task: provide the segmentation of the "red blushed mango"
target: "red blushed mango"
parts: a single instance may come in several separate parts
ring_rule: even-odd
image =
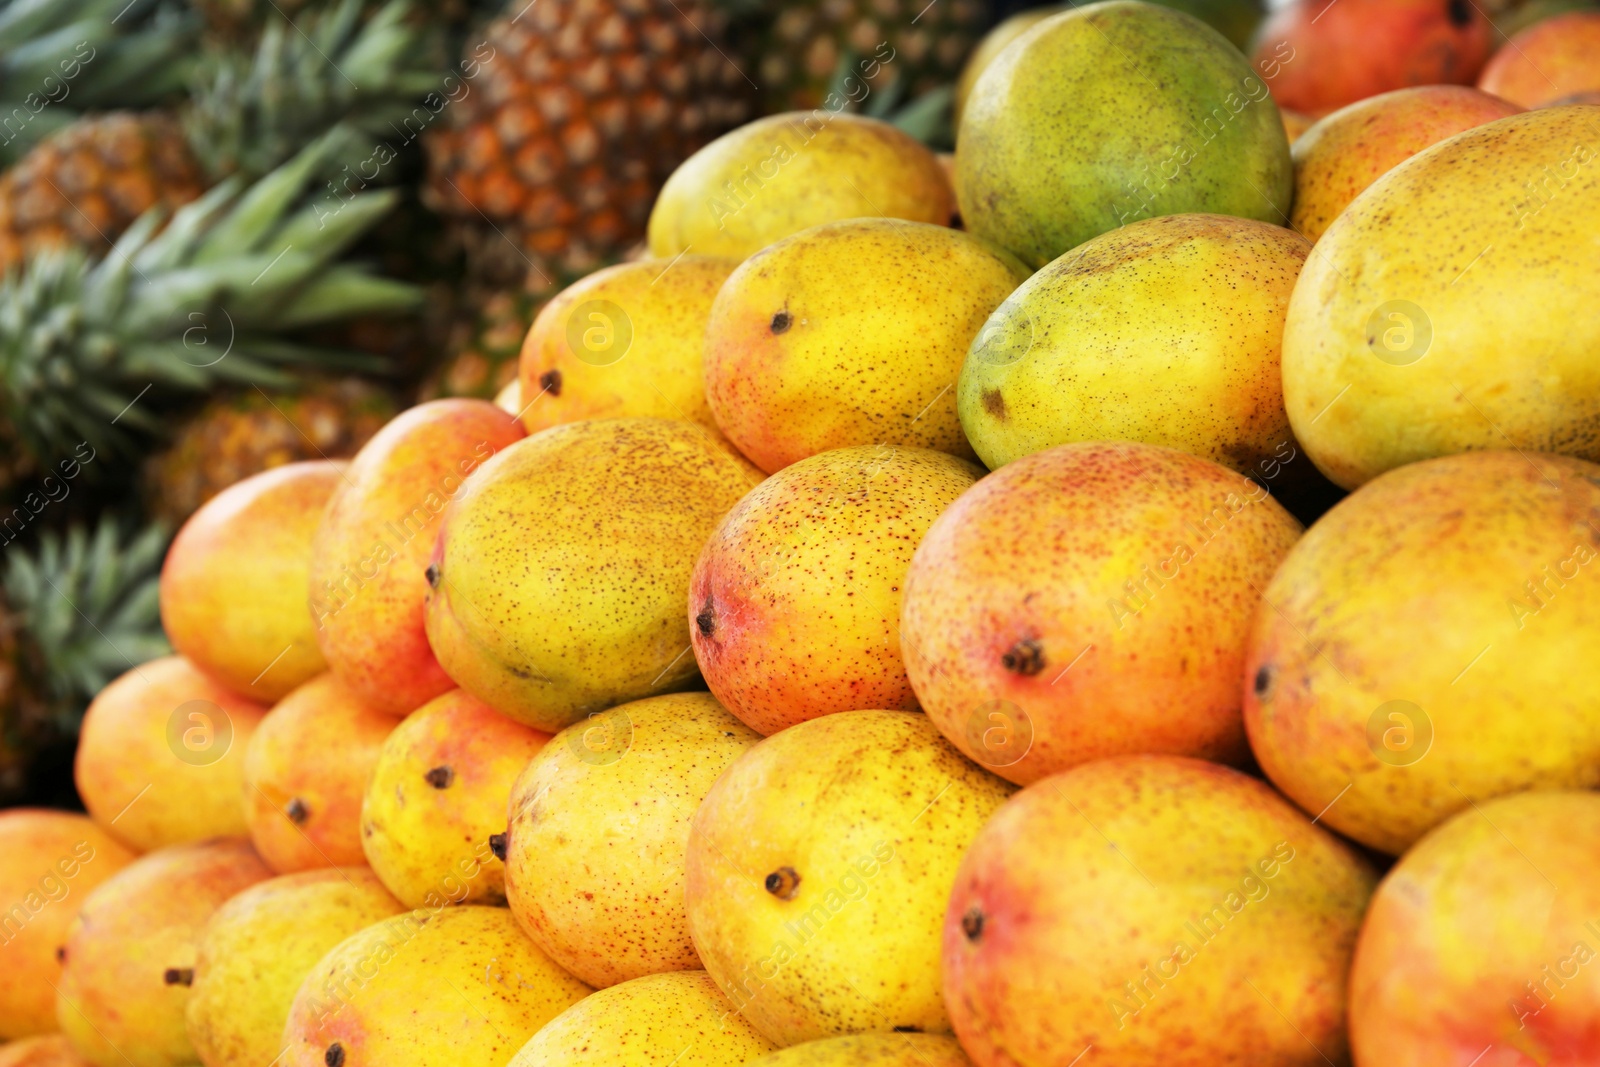
[[[85,816],[63,812],[20,808],[0,812],[0,905],[0,959],[6,964],[0,968],[0,1042],[56,1030],[54,987],[60,984],[61,964],[58,955],[72,920],[92,890],[135,859],[135,855]]]
[[[367,705],[332,674],[323,674],[299,688],[274,706],[262,722],[250,744],[244,767],[244,801],[250,834],[262,856],[278,874],[332,866],[361,866],[366,862],[360,839],[361,806],[369,778],[387,738],[397,725],[396,719]]]
[[[453,690],[418,709],[388,735],[367,786],[361,810],[361,844],[375,873],[400,901],[411,908],[438,907],[444,902],[500,904],[506,901],[504,866],[493,854],[490,837],[505,830],[507,799],[518,776],[551,736],[508,719],[463,690]]]
[[[228,838],[158,850],[130,864],[87,896],[69,934],[56,1002],[56,1017],[62,1030],[78,1053],[97,1067],[178,1067],[196,1062],[196,1053],[186,1031],[185,1015],[202,930],[212,914],[231,897],[272,874],[246,839]]]
[[[997,774],[1023,784],[1097,757],[1161,752],[1230,762],[1246,758],[1240,686],[1251,620],[1264,587],[1302,529],[1257,483],[1209,461],[1151,444],[1088,443],[1056,446],[1012,462],[970,489],[933,524],[914,556],[906,582],[900,635],[909,677],[926,713],[956,747]]]
[[[455,687],[428,646],[422,614],[428,589],[425,573],[440,524],[440,515],[465,478],[493,454],[524,436],[520,423],[488,401],[447,398],[418,405],[392,420],[358,452],[330,501],[311,548],[310,603],[318,643],[331,671],[368,705],[389,714],[403,715]]]
[[[48,1034],[0,1045],[0,1067],[93,1067],[89,1062],[77,1054],[65,1037],[60,1034]]]
[[[1529,109],[1561,102],[1586,102],[1567,99],[1600,90],[1600,12],[1581,11],[1541,21],[1510,38],[1493,56],[1483,70],[1477,87]]]
[[[1600,797],[1589,792],[1533,792],[1486,802],[1443,823],[1402,857],[1376,891],[1356,948],[1350,983],[1351,1040],[1356,1067],[1437,1067],[1444,1064],[1475,1064],[1479,1067],[1579,1067],[1600,1062]]]
[[[1392,91],[1354,103],[1317,122],[1291,147],[1295,168],[1295,198],[1291,226],[1315,242],[1347,205],[1381,176],[1420,151],[1465,130],[1521,112],[1522,107],[1469,87],[1436,85]]]
[[[247,478],[214,497],[183,525],[169,550],[160,581],[160,603],[163,626],[174,647],[208,675],[235,692],[269,704],[326,668],[316,637],[307,598],[312,541],[328,501],[345,470],[343,462],[317,461],[288,464]]]
[[[220,686],[182,657],[173,656],[145,663],[120,676],[97,695],[84,716],[75,762],[75,782],[88,812],[120,840],[141,851],[219,836],[244,836],[247,832],[241,793],[246,748],[268,709]]]
[[[1220,1064],[1316,1067],[1347,1062],[1346,978],[1361,919],[1377,877],[1365,860],[1257,779],[1201,760],[1146,756],[1099,760],[1026,788],[998,810],[969,846],[956,876],[943,929],[943,994],[956,1035],[977,1067],[1064,1067],[1079,1057],[1121,1067],[1215,1067]]]
[[[1406,87],[1436,84],[1472,84],[1491,51],[1493,26],[1478,5],[1468,0],[1296,0],[1272,14],[1257,34],[1252,60],[1281,106],[1317,116],[1371,96]]]
[[[690,635],[703,677],[724,707],[764,735],[821,715],[867,707],[915,711],[918,706],[902,661],[899,633],[901,594],[913,552],[935,518],[983,475],[981,469],[965,460],[929,449],[861,446],[823,452],[787,467],[754,489],[725,517],[702,551],[690,584]]]

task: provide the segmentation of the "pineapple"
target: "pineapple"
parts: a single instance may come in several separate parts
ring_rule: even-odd
[[[422,32],[406,24],[407,0],[393,0],[365,23],[360,19],[361,0],[343,0],[298,28],[271,24],[254,54],[220,53],[206,57],[193,71],[193,99],[180,122],[161,112],[114,112],[81,119],[42,141],[0,179],[0,273],[12,271],[37,249],[74,244],[100,257],[135,218],[156,207],[172,208],[189,201],[226,175],[260,176],[341,121],[351,131],[346,166],[329,175],[328,211],[365,183],[348,172],[372,153],[371,139],[387,135],[439,81],[439,63],[427,56]]]
[[[877,115],[954,82],[966,59],[987,26],[987,10],[979,0],[806,0],[778,6],[776,15],[762,24],[747,24],[744,36],[752,39],[748,51],[754,58],[755,80],[761,84],[764,108],[771,112],[827,107],[836,110],[870,110]]]
[[[159,622],[157,577],[167,539],[165,530],[153,526],[129,537],[111,520],[102,520],[91,535],[76,526],[63,537],[44,532],[34,553],[13,544],[6,549],[0,585],[0,805],[64,799],[38,792],[57,784],[29,771],[53,751],[65,758],[87,702],[116,675],[170,651]]]
[[[174,0],[14,0],[0,4],[0,165],[10,165],[41,139],[75,120],[86,109],[145,107],[181,93],[198,22]]]
[[[702,0],[513,0],[488,27],[484,40],[467,48],[461,65],[463,89],[428,134],[429,202],[455,226],[473,277],[490,284],[533,289],[553,284],[556,272],[589,270],[640,239],[655,195],[668,173],[705,142],[748,117],[752,83],[719,45],[722,16]]]
[[[159,209],[140,217],[106,258],[94,261],[77,248],[42,252],[0,286],[0,491],[52,464],[83,442],[108,459],[88,469],[98,473],[131,455],[139,438],[164,427],[175,394],[199,392],[228,382],[280,389],[292,383],[285,364],[369,365],[373,362],[285,340],[285,332],[354,315],[410,311],[420,302],[420,291],[335,260],[385,213],[397,199],[393,190],[358,193],[330,218],[315,201],[295,209],[339,138],[329,135],[248,188],[237,178],[227,179],[165,221]]]
[[[272,25],[301,18],[332,6],[331,0],[192,0],[192,6],[202,15],[208,35],[217,40],[234,43],[256,40]],[[434,29],[453,30],[462,28],[476,15],[487,14],[488,0],[433,0],[414,14],[414,19]],[[378,5],[370,0],[367,9]]]
[[[306,381],[294,389],[269,392],[259,389],[231,390],[210,400],[175,433],[172,445],[146,462],[143,485],[146,514],[176,529],[200,506],[233,483],[260,471],[301,460],[349,458],[398,412],[393,399],[379,387],[357,378]]]

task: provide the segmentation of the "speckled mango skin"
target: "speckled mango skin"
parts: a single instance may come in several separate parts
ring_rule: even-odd
[[[666,1067],[682,1059],[706,1067],[738,1067],[773,1049],[773,1045],[737,1014],[706,971],[694,970],[645,976],[593,993],[543,1028],[513,1058],[508,1067]]]
[[[400,717],[455,687],[428,646],[422,612],[428,588],[425,574],[446,504],[467,477],[496,452],[525,436],[520,424],[488,401],[444,398],[410,408],[385,425],[357,454],[333,495],[313,543],[310,579],[310,608],[317,623],[316,636],[330,669],[368,705]]]
[[[282,1050],[283,1029],[294,998],[306,973],[331,949],[358,931],[404,910],[367,867],[341,867],[285,875],[256,884],[228,900],[208,921],[199,938],[194,981],[185,1011],[186,1029],[201,1062],[208,1067],[257,1067],[274,1062]]]
[[[651,259],[620,264],[595,272],[565,289],[540,311],[523,344],[519,366],[522,395],[529,398],[520,416],[530,434],[563,423],[595,418],[646,417],[687,419],[718,433],[705,394],[703,355],[706,323],[716,294],[739,260],[725,257],[686,255],[676,259]],[[575,350],[568,332],[576,330],[579,344]]]
[[[971,1067],[971,1063],[955,1038],[944,1034],[864,1032],[822,1039],[789,1046],[751,1061],[749,1067]]]
[[[1323,235],[1297,284],[1286,322],[1283,351],[1284,397],[1296,436],[1327,478],[1348,490],[1402,464],[1456,452],[1509,447],[1600,459],[1600,315],[1600,273],[1591,268],[1600,240],[1600,214],[1591,209],[1600,193],[1600,106],[1575,106],[1527,112],[1477,127],[1423,152],[1386,174],[1357,198]],[[1418,358],[1422,334],[1415,310],[1384,308],[1392,301],[1408,301],[1431,324],[1431,341]]]
[[[912,559],[902,611],[902,639],[908,673],[928,718],[966,755],[1011,781],[1025,784],[1090,759],[1151,751],[1237,763],[1246,757],[1240,686],[1250,627],[1262,589],[1302,531],[1298,523],[1255,483],[1208,461],[1154,445],[1094,443],[1059,446],[1018,460],[980,482],[936,521]]]
[[[1477,83],[1482,90],[1528,108],[1545,107],[1580,93],[1600,91],[1600,72],[1594,58],[1600,47],[1600,11],[1578,11],[1542,20],[1516,34],[1488,60]]]
[[[385,740],[367,783],[361,809],[361,845],[373,871],[406,907],[439,907],[442,902],[498,905],[506,902],[504,866],[494,855],[489,838],[504,829],[506,799],[523,767],[550,741],[550,735],[510,720],[459,688],[433,700],[406,718]]]
[[[1356,1067],[1432,1067],[1439,1064],[1477,1062],[1495,1067],[1520,1067],[1527,1064],[1580,1065],[1600,1060],[1600,973],[1593,966],[1600,909],[1600,797],[1592,793],[1535,792],[1497,799],[1458,814],[1424,838],[1388,873],[1374,896],[1356,948],[1350,986],[1351,1037]]]
[[[55,953],[66,941],[68,929],[83,902],[96,887],[135,859],[136,855],[84,815],[43,809],[13,808],[0,812],[0,890],[8,912],[19,905],[28,919],[19,927],[14,914],[4,925],[4,967],[0,969],[0,1042],[56,1031],[54,987],[60,984],[61,964]]]
[[[273,874],[244,838],[222,838],[207,842],[174,846],[151,853],[135,861],[91,892],[74,920],[66,944],[65,964],[57,990],[56,1015],[61,1028],[79,1054],[97,1067],[178,1067],[195,1062],[196,1054],[185,1029],[185,1009],[192,989],[181,981],[166,982],[167,972],[193,969],[201,931],[212,914],[230,897]]]
[[[162,624],[175,649],[228,689],[261,702],[272,703],[326,668],[307,605],[311,546],[324,511],[347,466],[344,462],[314,461],[282,465],[238,482],[202,506],[179,531],[169,549],[159,582]]]
[[[881,219],[851,219],[805,230],[754,255],[732,274],[717,297],[707,328],[705,358],[707,396],[718,425],[743,454],[768,474],[818,452],[856,445],[886,444],[931,448],[969,459],[975,458],[957,419],[953,387],[968,346],[987,318],[1029,273],[1015,258],[962,232],[943,227]]]
[[[1034,27],[1000,54],[980,76],[967,102],[957,141],[955,183],[963,223],[975,234],[1008,249],[1036,269],[1091,238],[1137,219],[1184,212],[1212,212],[1281,223],[1292,196],[1292,173],[1286,132],[1266,84],[1219,33],[1188,14],[1134,0],[1112,0],[1060,13]]]
[[[933,520],[984,474],[979,467],[948,454],[917,448],[858,446],[825,452],[790,465],[758,486],[725,517],[700,554],[691,582],[688,606],[695,655],[709,688],[730,711],[765,736],[823,714],[867,708],[919,710],[901,656],[899,626],[902,590],[913,553]]]
[[[295,997],[284,1032],[285,1053],[279,1067],[328,1067],[332,1046],[337,1043],[344,1067],[502,1067],[539,1029],[592,991],[553,963],[523,934],[506,908],[469,905],[411,911],[368,927],[338,945],[310,970]]]
[[[960,865],[944,928],[943,982],[956,1034],[977,1067],[1059,1067],[1093,1044],[1093,1055],[1122,1067],[1213,1067],[1218,1064],[1311,1067],[1347,1063],[1345,982],[1361,917],[1378,878],[1367,862],[1256,779],[1216,764],[1176,757],[1132,756],[1097,761],[1034,784],[1005,805],[979,834]]]
[[[1176,448],[1260,478],[1297,455],[1282,398],[1280,355],[1286,306],[1311,245],[1303,237],[1279,226],[1229,216],[1190,214],[1143,220],[1101,235],[1059,258],[1025,281],[972,343],[955,392],[962,427],[982,461],[992,469],[1053,445],[1081,441],[1130,440]]]
[[[761,479],[758,471],[704,429],[683,420],[635,418],[591,421],[555,426],[508,448],[486,463],[451,504],[434,556],[435,578],[426,613],[430,644],[456,682],[500,712],[549,733],[614,704],[690,687],[698,677],[683,610],[695,556],[722,516]]]
[[[663,186],[648,222],[649,253],[666,259],[691,250],[697,255],[745,258],[789,235],[830,221],[862,217],[881,217],[948,226],[955,209],[955,198],[944,170],[928,147],[888,123],[850,113],[821,109],[768,116],[739,127],[705,146],[676,169]]]
[[[331,673],[322,674],[279,701],[262,721],[246,752],[243,792],[249,832],[263,858],[278,874],[325,867],[366,865],[360,834],[360,811],[367,784],[385,741],[400,721],[367,705]]]
[[[1330,805],[1321,822],[1373,848],[1397,855],[1433,826],[1475,801],[1521,790],[1600,787],[1600,677],[1573,667],[1600,658],[1600,584],[1589,581],[1600,569],[1600,466],[1562,457],[1500,452],[1463,454],[1409,466],[1385,475],[1334,507],[1290,553],[1269,586],[1254,625],[1245,672],[1245,723],[1261,769],[1292,799],[1313,814]],[[1379,714],[1390,701],[1408,701],[1422,712],[1392,708]],[[1431,746],[1418,749],[1425,737],[1423,716],[1432,729]]]
[[[949,1032],[950,1024],[939,990],[939,931],[957,865],[968,844],[1013,788],[959,756],[920,713],[865,709],[807,721],[766,739],[741,758],[719,779],[695,815],[688,853],[686,894],[690,927],[704,966],[747,1020],[779,1046],[845,1033],[906,1027],[926,1032]]]
[[[93,1067],[77,1054],[63,1035],[52,1033],[11,1042],[0,1046],[0,1067]]]
[[[705,692],[665,695],[625,704],[567,728],[520,774],[501,813],[507,825],[506,882],[510,909],[525,930],[558,964],[600,989],[659,972],[699,970],[701,964],[689,932],[684,900],[685,858],[690,838],[690,820],[722,771],[761,739]]]
[[[87,810],[114,836],[139,852],[219,836],[244,836],[248,831],[242,799],[245,757],[250,741],[268,709],[227,689],[200,672],[184,657],[171,656],[145,663],[121,675],[97,694],[85,714],[74,764],[74,779]],[[179,720],[176,751],[168,732],[175,717]],[[212,748],[227,745],[221,754]]]
[[[1433,85],[1396,90],[1353,103],[1320,120],[1293,143],[1291,152],[1295,167],[1295,194],[1292,227],[1315,243],[1344,209],[1377,179],[1420,151],[1468,129],[1522,112],[1523,107],[1465,86]]]

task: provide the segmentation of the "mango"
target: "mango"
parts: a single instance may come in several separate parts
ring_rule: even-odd
[[[785,239],[745,261],[729,278],[715,300],[706,332],[705,363],[707,396],[718,426],[745,456],[768,474],[818,452],[856,445],[906,446],[935,449],[968,459],[974,458],[957,418],[952,387],[969,344],[991,314],[1028,274],[1015,258],[959,231],[930,225],[875,219],[856,219],[819,226]]]
[[[1427,835],[1392,868],[1376,892],[1356,948],[1350,983],[1351,1039],[1356,1067],[1429,1067],[1473,1054],[1496,1066],[1517,1063],[1582,1064],[1600,1055],[1595,1019],[1600,1017],[1600,978],[1592,966],[1600,923],[1600,797],[1588,792],[1535,792],[1500,798],[1458,814]]]
[[[1139,221],[1092,239],[1030,277],[999,309],[968,351],[955,393],[962,426],[982,461],[993,470],[1029,454],[1063,443],[1121,440],[1173,447],[1265,481],[1298,455],[1283,405],[1279,364],[1285,310],[1311,244],[1279,226],[1220,215],[1177,215]]]
[[[1188,14],[1135,0],[1112,0],[1055,14],[1002,52],[979,78],[966,105],[957,141],[955,182],[963,223],[974,233],[1011,251],[1035,269],[1093,237],[1141,218],[1202,211],[1281,223],[1291,203],[1292,175],[1286,133],[1266,84],[1220,34]]]
[[[663,186],[648,220],[649,254],[666,259],[685,253],[743,259],[789,235],[827,222],[869,216],[948,226],[955,204],[948,179],[929,148],[886,122],[844,112],[818,109],[772,115],[741,126],[706,145],[677,168]],[[875,78],[879,64],[870,58],[864,76]]]
[[[1280,108],[1280,112],[1291,147],[1291,156],[1293,147],[1298,140],[1317,121],[1310,116],[1287,108]]]
[[[980,832],[960,865],[943,930],[943,987],[957,1036],[977,1067],[1043,1067],[1070,1063],[1086,1051],[1120,1067],[1204,1067],[1224,1063],[1316,1067],[1347,1061],[1345,980],[1363,913],[1378,876],[1356,851],[1317,826],[1260,781],[1216,764],[1172,756],[1130,756],[1093,762],[1036,783],[1005,804]]]
[[[1331,510],[1288,555],[1266,589],[1250,641],[1244,711],[1251,744],[1263,770],[1290,798],[1332,828],[1374,848],[1398,855],[1435,824],[1479,800],[1529,789],[1592,788],[1600,781],[1600,678],[1564,667],[1600,654],[1600,596],[1584,574],[1600,546],[1600,466],[1570,458],[1510,452],[1460,454],[1407,466],[1378,478]],[[1411,640],[1421,626],[1429,633],[1424,647]]]
[[[159,585],[162,624],[175,649],[225,688],[262,703],[272,703],[326,668],[306,601],[312,541],[326,505],[345,470],[344,462],[315,461],[286,464],[239,481],[206,503],[180,529],[168,551]]]
[[[747,495],[718,525],[696,562],[689,594],[690,634],[699,668],[713,694],[742,721],[764,735],[821,715],[867,707],[915,711],[918,707],[901,656],[899,625],[902,589],[915,548],[935,518],[983,475],[980,468],[953,456],[921,448],[859,446],[820,453],[784,468]]]
[[[1105,443],[1057,446],[1014,462],[982,481],[937,519],[912,558],[900,621],[909,677],[930,720],[966,755],[1011,781],[1025,784],[1088,760],[1147,751],[1241,763],[1247,756],[1239,690],[1252,620],[1261,591],[1300,534],[1300,525],[1256,483],[1207,461],[1154,445]]]
[[[366,786],[361,806],[361,846],[374,872],[406,907],[438,907],[445,898],[453,903],[502,904],[506,900],[504,868],[493,852],[490,839],[504,827],[507,798],[520,772],[550,739],[549,735],[512,721],[459,688],[433,700],[405,719],[384,741]]]
[[[60,984],[61,962],[57,954],[82,903],[95,888],[135,859],[135,854],[84,815],[40,809],[14,808],[0,812],[0,898],[0,954],[6,965],[0,969],[0,1042],[50,1033],[56,1029],[54,987]]]
[[[684,609],[695,554],[723,514],[759,480],[758,472],[706,431],[684,420],[637,418],[589,421],[554,427],[505,449],[482,467],[450,504],[428,574],[432,587],[425,615],[429,640],[443,667],[461,687],[516,721],[551,732],[614,704],[690,687],[697,677]]]
[[[971,1062],[955,1038],[943,1034],[866,1032],[821,1039],[790,1046],[750,1061],[751,1067],[971,1067]]]
[[[938,983],[940,927],[961,854],[1013,788],[960,756],[921,714],[867,709],[825,716],[777,733],[750,749],[717,780],[694,816],[687,857],[686,899],[690,929],[702,962],[741,1015],[770,1040],[783,1046],[843,1033],[890,1028],[947,1033],[951,1025]]]
[[[1487,62],[1477,83],[1480,89],[1526,108],[1544,107],[1580,93],[1600,91],[1600,68],[1595,59],[1600,43],[1600,11],[1581,10],[1549,18],[1531,25],[1507,41]]]
[[[68,933],[56,1002],[57,1024],[79,1054],[97,1067],[178,1067],[195,1062],[196,1052],[186,1033],[185,1019],[201,931],[212,914],[232,896],[273,874],[245,838],[224,838],[160,849],[135,861],[88,894]]]
[[[1523,111],[1521,107],[1484,92],[1461,86],[1431,85],[1392,91],[1348,105],[1316,123],[1291,147],[1295,168],[1295,205],[1291,216],[1293,228],[1315,243],[1350,202],[1380,177],[1420,151],[1468,129]]]
[[[290,1007],[306,973],[332,948],[361,930],[403,910],[368,868],[343,866],[284,875],[256,884],[230,899],[212,915],[199,936],[192,987],[185,1011],[186,1030],[204,1067],[257,1067],[275,1062],[283,1049],[283,1033]]]
[[[732,716],[708,693],[684,693],[655,697],[618,706],[566,728],[529,763],[511,790],[505,850],[506,893],[512,913],[532,939],[559,964],[590,985],[604,989],[645,975],[701,968],[689,930],[684,901],[685,866],[692,816],[720,774],[761,737]]]
[[[1473,83],[1497,39],[1493,25],[1481,6],[1471,0],[1340,0],[1335,4],[1316,0],[1293,0],[1277,7],[1260,28],[1252,52],[1252,62],[1268,81],[1279,104],[1318,117],[1368,97],[1412,86]]]
[[[97,694],[84,715],[73,776],[88,813],[119,840],[140,852],[220,836],[244,836],[248,831],[242,799],[245,753],[268,709],[219,685],[179,655],[143,663],[120,676]]]
[[[644,1067],[656,1064],[667,1067],[683,1056],[704,1067],[738,1067],[773,1049],[773,1045],[734,1012],[732,1005],[703,970],[646,975],[591,994],[540,1030],[511,1060],[509,1067]]]
[[[330,500],[312,545],[309,593],[318,644],[333,674],[369,706],[392,715],[404,715],[455,687],[428,646],[423,623],[423,607],[428,589],[425,574],[445,506],[467,477],[497,451],[525,436],[518,422],[485,400],[445,399],[417,405],[390,421],[356,455]]]
[[[360,834],[360,811],[367,784],[387,736],[395,729],[398,720],[365,704],[335,676],[325,673],[300,687],[273,707],[252,739],[245,756],[243,794],[249,833],[262,857],[278,874],[324,867],[360,866],[365,863]]]
[[[642,416],[686,419],[717,432],[706,398],[702,355],[706,325],[715,295],[739,261],[733,258],[686,254],[672,260],[652,259],[623,263],[595,272],[558,293],[538,314],[524,342],[518,366],[523,395],[529,398],[520,416],[530,434],[563,423],[586,419]]]
[[[91,1067],[88,1061],[78,1055],[64,1036],[60,1034],[49,1034],[10,1042],[0,1046],[0,1067]]]
[[[1296,285],[1286,321],[1283,351],[1284,395],[1292,425],[1310,458],[1336,484],[1351,489],[1396,466],[1455,452],[1512,447],[1600,459],[1600,367],[1592,357],[1600,348],[1600,275],[1580,256],[1551,256],[1552,248],[1580,248],[1600,240],[1600,214],[1590,209],[1600,192],[1600,107],[1575,106],[1527,112],[1477,127],[1431,148],[1384,176],[1353,202],[1323,236]],[[1470,212],[1445,207],[1470,204]]]
[[[502,1067],[539,1029],[592,991],[551,962],[518,928],[510,913],[502,908],[468,905],[410,912],[377,923],[343,941],[310,970],[296,995],[283,1036],[288,1048],[278,1063],[283,1067],[392,1067],[397,1064]]]

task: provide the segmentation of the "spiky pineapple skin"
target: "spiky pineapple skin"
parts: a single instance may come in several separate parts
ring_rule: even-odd
[[[113,112],[81,119],[43,140],[0,178],[0,274],[9,272],[38,250],[74,245],[101,256],[136,218],[155,205],[173,209],[199,197],[206,184],[178,123],[166,113]]]
[[[892,92],[900,103],[954,81],[986,27],[986,9],[981,0],[813,0],[798,0],[783,4],[764,29],[749,32],[765,110],[770,113],[825,107],[836,110],[859,110],[872,106],[870,94]]]
[[[288,463],[305,460],[349,458],[398,412],[393,399],[379,387],[357,378],[313,382],[295,392],[250,389],[214,397],[178,429],[170,446],[147,461],[143,487],[147,514],[175,528],[210,498],[245,477]]]
[[[675,167],[703,144],[750,116],[752,83],[719,43],[723,17],[704,0],[514,0],[488,26],[482,41],[468,44],[461,66],[466,92],[453,101],[428,135],[430,202],[461,228],[473,271],[480,277],[508,281],[545,270],[588,270],[641,238],[656,191]]]

